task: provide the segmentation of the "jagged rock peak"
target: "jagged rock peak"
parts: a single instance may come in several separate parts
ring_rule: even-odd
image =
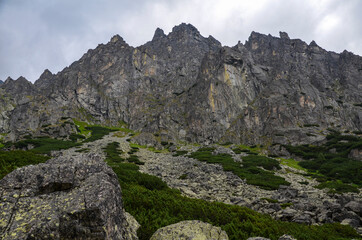
[[[313,39],[310,44],[309,45],[309,46],[314,47],[319,47],[315,41]]]
[[[45,69],[43,73],[41,75],[39,79],[43,79],[48,78],[53,76],[53,75],[50,70],[46,69]]]
[[[288,35],[288,33],[280,31],[279,34],[280,38],[283,39],[288,39],[289,40],[290,39]]]
[[[7,83],[12,82],[15,80],[13,79],[9,76],[9,78],[8,76],[4,83]]]
[[[179,35],[188,36],[201,36],[201,35],[197,28],[190,24],[183,23],[174,27],[173,28],[171,34],[170,32],[170,36],[181,36]]]
[[[18,84],[26,84],[30,85],[28,84],[32,85],[32,83],[25,78],[26,77],[20,76],[19,78],[15,80],[10,77],[9,76],[5,82],[6,83],[10,83],[12,82]]]
[[[126,44],[126,43],[122,37],[117,34],[115,35],[110,39],[110,43],[125,44]]]
[[[152,41],[163,38],[163,37],[167,37],[166,36],[163,30],[159,28],[158,27],[155,31]]]

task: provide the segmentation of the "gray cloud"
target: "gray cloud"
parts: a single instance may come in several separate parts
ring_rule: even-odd
[[[243,42],[249,37],[251,31],[278,36],[279,31],[286,31],[291,38],[299,38],[307,42],[314,40],[322,47],[331,51],[341,52],[346,49],[362,56],[362,16],[359,12],[362,8],[362,1],[356,0],[346,0],[342,1],[334,0],[307,0],[303,1],[291,0],[256,0],[252,1],[242,0],[187,0],[179,1],[155,0],[151,1],[143,0],[104,0],[52,0],[0,0],[0,79],[4,80],[9,76],[16,78],[21,75],[34,82],[46,68],[55,73],[59,71],[81,57],[88,49],[94,48],[100,43],[106,43],[113,35],[118,34],[124,38],[130,45],[137,46],[151,40],[154,32],[157,27],[163,28],[166,33],[171,31],[173,26],[185,22],[193,24],[205,36],[211,35],[226,45],[231,46],[236,44],[239,40]]]

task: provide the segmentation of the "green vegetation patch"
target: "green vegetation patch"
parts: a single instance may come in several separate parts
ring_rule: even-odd
[[[28,151],[30,151],[35,153],[44,154],[50,154],[51,151],[55,151],[59,150],[66,149],[77,146],[79,146],[82,144],[71,141],[65,141],[57,139],[55,139],[47,137],[40,137],[42,138],[28,139],[22,140],[15,143],[8,143],[7,142],[6,147],[13,145],[18,149],[22,149],[27,148],[31,144],[34,148]]]
[[[284,203],[280,204],[281,208],[284,209],[293,205],[293,203]]]
[[[306,171],[308,170],[304,168],[299,165],[299,161],[298,161],[294,159],[289,159],[279,158],[281,164],[284,165],[285,165],[298,170]]]
[[[264,189],[269,190],[273,190],[278,189],[280,185],[290,185],[290,183],[286,181],[282,177],[276,176],[271,171],[267,171],[260,168],[261,167],[268,170],[272,170],[275,168],[280,168],[278,161],[273,159],[262,156],[257,156],[251,155],[243,158],[243,166],[233,160],[230,154],[213,154],[214,148],[201,148],[198,150],[190,154],[190,157],[198,160],[210,163],[216,163],[221,165],[225,171],[230,171],[241,178],[246,180],[248,184],[256,185]]]
[[[49,157],[36,154],[34,152],[28,151],[17,150],[13,151],[0,151],[0,179],[1,179],[6,175],[17,168],[32,164],[35,164],[42,163],[49,159]]]
[[[220,227],[226,231],[231,240],[242,240],[251,237],[260,236],[273,239],[277,239],[284,234],[289,234],[300,240],[338,239],[358,237],[358,235],[351,227],[338,224],[326,224],[322,226],[309,226],[295,223],[278,221],[271,218],[270,216],[261,214],[247,208],[243,207],[215,202],[209,202],[198,199],[192,199],[182,196],[179,191],[170,189],[160,178],[139,172],[139,167],[133,163],[113,162],[110,158],[107,161],[117,175],[122,188],[122,196],[124,203],[125,210],[134,216],[141,225],[138,231],[138,236],[140,240],[148,240],[156,230],[162,227],[182,221],[187,220],[200,220]]]
[[[260,146],[254,145],[250,146],[242,145],[237,145],[232,149],[235,154],[245,153],[253,155],[258,155],[260,153],[262,146],[258,145]]]
[[[270,203],[278,203],[278,200],[273,199],[269,198],[261,198],[261,200],[265,200]]]
[[[182,151],[176,151],[173,155],[174,157],[186,155],[188,152],[189,151],[180,150]]]
[[[329,181],[323,182],[316,186],[316,188],[321,189],[328,188],[331,190],[328,192],[333,193],[339,193],[354,192],[359,193],[358,187],[354,185],[346,184],[341,181],[337,181]]]
[[[113,163],[119,163],[124,161],[124,160],[120,155],[124,152],[120,150],[119,149],[120,144],[117,142],[113,142],[108,144],[107,145],[104,149],[103,147],[103,149],[106,154],[106,162]]]
[[[305,159],[297,164],[302,167],[309,170],[309,175],[315,178],[322,183],[319,187],[327,187],[339,193],[347,191],[355,191],[356,188],[351,185],[347,186],[349,184],[354,184],[362,188],[362,162],[360,161],[349,158],[348,156],[352,149],[362,149],[362,138],[357,136],[349,135],[343,135],[331,129],[328,129],[332,132],[327,137],[327,142],[320,146],[309,145],[291,146],[289,145],[285,146],[289,152]]]
[[[85,140],[83,141],[86,142],[92,142],[100,139],[104,137],[103,136],[107,135],[111,132],[116,131],[115,129],[105,128],[107,127],[95,126],[89,126],[84,129],[92,131],[91,132],[91,136]]]

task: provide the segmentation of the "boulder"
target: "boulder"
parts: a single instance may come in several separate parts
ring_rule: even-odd
[[[358,228],[360,225],[358,220],[354,219],[345,219],[340,223],[343,225],[349,225],[354,228]]]
[[[288,186],[281,185],[279,189],[278,188],[279,199],[292,199],[297,197],[298,195],[298,190],[290,187]]]
[[[0,222],[0,239],[43,239],[47,238],[56,239],[138,239],[131,229],[134,225],[127,222],[123,208],[120,186],[117,177],[110,167],[97,155],[80,155],[73,158],[60,157],[51,159],[45,163],[36,165],[31,165],[15,170],[0,180],[0,211],[2,215]]]
[[[312,219],[310,215],[308,214],[299,214],[301,215],[297,215],[293,217],[292,221],[297,223],[310,224],[312,223]]]
[[[297,211],[291,208],[287,207],[287,208],[279,212],[278,211],[277,219],[279,219],[285,221],[291,221],[295,215],[296,215]]]
[[[285,234],[278,239],[279,240],[296,240],[296,239],[289,235]]]
[[[164,227],[156,231],[153,235],[150,240],[227,240],[229,239],[225,231],[224,231],[219,227],[212,226],[211,224],[202,222],[197,220],[192,220],[190,221],[184,221]]]
[[[347,210],[352,211],[356,213],[360,216],[362,216],[362,203],[356,201],[352,201],[348,203],[344,206]]]
[[[159,142],[157,140],[155,136],[151,133],[140,133],[132,138],[132,142],[133,142],[140,145],[145,145],[151,147],[161,148],[161,146]]]

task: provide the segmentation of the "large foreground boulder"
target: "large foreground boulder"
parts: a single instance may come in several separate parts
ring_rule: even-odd
[[[210,224],[195,220],[189,221],[184,221],[164,227],[156,231],[153,235],[150,240],[227,240],[229,239],[225,231],[221,230],[221,227],[216,227]]]
[[[80,155],[82,156],[71,158],[62,157],[49,160],[46,164],[32,165],[17,169],[0,180],[0,239],[137,239],[127,222],[123,208],[120,188],[117,177],[100,157],[93,155]]]

